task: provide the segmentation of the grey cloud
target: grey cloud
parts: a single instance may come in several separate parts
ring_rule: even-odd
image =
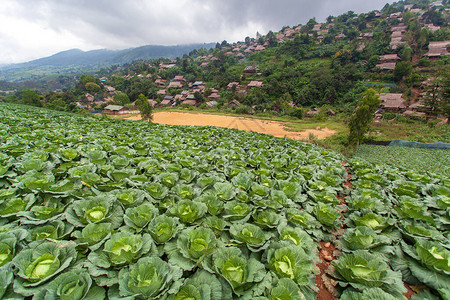
[[[284,26],[293,26],[306,23],[309,19],[314,17],[321,22],[329,15],[338,15],[352,9],[357,13],[382,8],[387,0],[373,0],[369,2],[358,0],[277,0],[115,0],[8,0],[19,6],[11,13],[19,18],[30,20],[44,24],[50,29],[57,32],[67,32],[84,42],[79,48],[112,48],[116,49],[151,44],[173,45],[186,43],[228,41],[242,40],[248,35],[254,36],[257,30],[264,34],[270,30],[277,31]]]

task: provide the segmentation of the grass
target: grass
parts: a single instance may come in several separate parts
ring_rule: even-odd
[[[391,146],[365,145],[363,143],[355,154],[355,158],[361,158],[372,163],[375,163],[380,165],[385,164],[408,170],[413,170],[419,172],[428,171],[440,175],[450,176],[450,170],[448,167],[450,164],[450,150],[427,149]]]
[[[285,123],[286,130],[296,132],[300,132],[309,129],[322,128],[326,127],[338,131],[338,133],[323,140],[318,140],[312,137],[304,141],[310,142],[341,153],[349,157],[353,156],[353,150],[346,145],[348,133],[348,127],[343,116],[338,114],[327,119],[309,118],[299,119],[287,116],[278,116],[268,113],[262,113],[251,115],[238,114],[227,111],[215,109],[208,109],[186,108],[178,107],[176,108],[162,108],[155,111],[157,112],[161,111],[172,112],[180,112],[196,114],[206,114],[227,116],[251,118],[265,120],[276,121]],[[450,143],[450,125],[445,124],[437,126],[431,126],[422,121],[415,121],[399,117],[392,121],[380,120],[372,123],[370,132],[367,137],[368,140],[380,141],[401,140],[408,140],[422,142],[445,142]],[[125,118],[131,115],[124,116],[113,116],[113,118]]]

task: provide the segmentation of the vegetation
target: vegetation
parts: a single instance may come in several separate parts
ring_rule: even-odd
[[[360,142],[362,141],[365,135],[369,130],[369,126],[372,122],[374,118],[375,113],[381,103],[381,101],[376,93],[376,91],[372,89],[368,89],[362,96],[362,98],[359,102],[355,112],[352,116],[349,123],[350,132],[349,137],[349,142],[356,145],[358,147]]]
[[[338,282],[335,292],[343,297],[375,294],[399,298],[406,290],[402,283],[426,285],[434,295],[445,295],[448,291],[446,211],[449,193],[448,177],[425,172],[378,167],[360,160],[349,160],[348,170],[353,174],[353,190],[348,190],[343,184],[348,176],[341,155],[310,144],[248,132],[211,127],[206,128],[162,126],[142,121],[135,122],[60,113],[42,109],[0,104],[2,131],[0,137],[0,270],[2,294],[6,298],[29,297],[53,297],[64,290],[66,295],[80,299],[97,299],[125,297],[142,298],[176,297],[207,295],[212,299],[221,299],[286,296],[315,299],[319,241],[332,242],[342,251],[327,274]],[[344,223],[347,229],[343,235],[337,233]],[[339,197],[346,197],[346,201],[339,206]]]
[[[361,145],[355,155],[356,158],[363,159],[372,163],[381,165],[384,164],[393,166],[405,170],[414,170],[412,171],[420,172],[424,170],[438,174],[445,174],[446,176],[450,176],[450,171],[448,167],[450,163],[450,156],[447,150],[427,149],[391,146]]]

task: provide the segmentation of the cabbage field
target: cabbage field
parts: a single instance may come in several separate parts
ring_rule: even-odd
[[[296,299],[315,299],[326,289],[341,299],[404,299],[402,294],[413,288],[416,299],[450,299],[450,179],[444,176],[372,165],[361,160],[346,161],[341,155],[310,144],[255,133],[212,127],[178,127],[59,113],[40,109],[0,104],[0,299]]]

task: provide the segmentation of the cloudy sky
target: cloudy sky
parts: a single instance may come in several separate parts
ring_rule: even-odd
[[[234,0],[1,0],[0,11],[0,63],[17,63],[51,55],[60,51],[76,48],[87,50],[106,48],[111,49],[121,49],[151,44],[168,45],[224,41],[233,42],[242,40],[247,36],[254,37],[257,31],[265,35],[269,30],[277,31],[287,25],[292,26],[305,23],[312,17],[321,22],[329,15],[336,16],[349,10],[359,13],[382,8],[389,0]]]

